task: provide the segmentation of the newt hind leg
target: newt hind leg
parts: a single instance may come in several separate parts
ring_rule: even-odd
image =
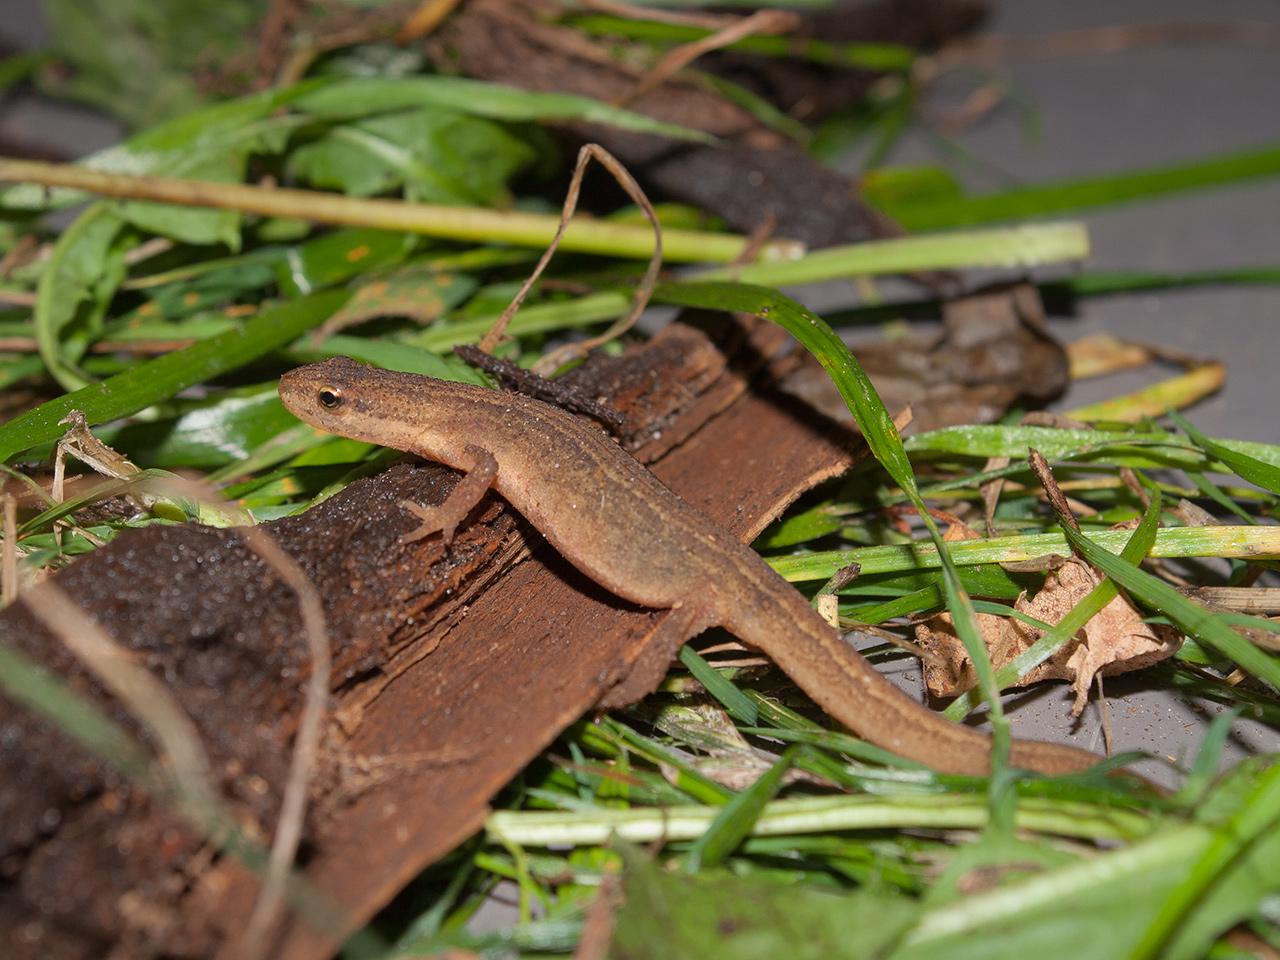
[[[445,545],[451,544],[457,528],[480,502],[491,487],[497,475],[498,465],[492,454],[486,449],[469,444],[464,451],[471,460],[471,465],[442,503],[434,506],[425,506],[410,500],[401,500],[399,505],[422,520],[421,526],[399,537],[400,544],[407,544],[439,532]]]

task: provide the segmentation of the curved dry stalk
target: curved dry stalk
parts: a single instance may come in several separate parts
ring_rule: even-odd
[[[6,493],[0,497],[3,513],[3,541],[0,545],[0,605],[7,606],[16,598],[18,590],[18,574],[16,545],[17,533],[16,510],[16,499],[13,495]]]
[[[647,307],[658,279],[663,257],[663,231],[655,210],[640,186],[618,160],[598,145],[588,144],[581,149],[575,172],[575,180],[571,187],[572,198],[575,206],[582,173],[589,157],[593,157],[607,169],[644,213],[654,231],[654,248],[645,272],[637,286],[629,311],[597,336],[566,344],[548,353],[533,365],[534,372],[545,377],[572,360],[583,358],[592,350],[620,336],[632,327]],[[566,206],[568,215],[573,214],[567,197]]]
[[[317,591],[299,564],[281,548],[278,542],[259,527],[247,527],[240,532],[247,545],[265,561],[297,595],[310,655],[311,667],[287,782],[261,894],[246,930],[244,955],[252,959],[263,955],[268,935],[279,917],[290,873],[300,840],[305,819],[307,796],[323,733],[331,675],[331,657],[323,608]]]
[[[331,657],[324,614],[318,592],[298,563],[267,533],[254,525],[249,517],[206,485],[181,477],[146,477],[129,484],[154,495],[185,497],[224,511],[228,510],[246,524],[240,531],[245,543],[298,597],[311,667],[278,820],[259,897],[244,934],[242,955],[252,959],[263,955],[269,933],[279,918],[305,821],[307,796],[323,733],[331,675]],[[229,822],[208,777],[208,764],[195,727],[160,682],[119,647],[56,585],[47,584],[48,592],[26,594],[30,606],[46,624],[154,734],[172,768],[179,798],[195,797],[199,825]]]
[[[246,525],[239,532],[245,542],[297,596],[309,653],[310,670],[281,807],[260,893],[244,935],[241,955],[252,960],[264,955],[269,936],[280,915],[305,820],[308,791],[323,735],[332,670],[326,622],[320,596],[302,567],[261,527]],[[223,509],[231,506],[209,486],[188,479],[178,477],[146,480],[145,486],[184,494],[203,503]]]
[[[681,45],[669,51],[645,74],[632,90],[615,100],[613,106],[625,106],[660,85],[704,55],[753,35],[785,33],[795,28],[798,21],[795,14],[778,10],[763,9],[742,18],[701,39]]]
[[[625,316],[610,327],[613,337],[629,328],[646,306],[656,281],[662,258],[662,229],[650,202],[625,167],[598,144],[588,143],[580,149],[563,205],[557,229],[549,245],[508,306],[478,344],[480,351],[490,354],[501,341],[510,322],[559,247],[576,208],[586,167],[592,158],[603,165],[641,208],[652,225],[654,232],[654,248],[645,275],[637,289],[632,307]],[[545,357],[534,370],[542,374],[542,364],[549,358]]]
[[[588,143],[580,149],[555,235],[528,278],[524,282],[511,302],[477,346],[482,352],[491,353],[501,340],[507,327],[558,248],[576,208],[586,167],[593,158],[609,171],[646,216],[653,229],[653,251],[644,275],[637,286],[630,310],[599,336],[560,347],[541,358],[533,367],[535,373],[544,377],[570,360],[584,356],[592,349],[615,338],[631,328],[647,306],[657,282],[663,255],[663,231],[655,210],[642,189],[622,163],[598,144]]]

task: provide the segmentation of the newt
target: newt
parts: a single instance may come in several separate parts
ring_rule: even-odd
[[[827,713],[867,741],[944,773],[983,775],[990,771],[991,738],[981,731],[949,722],[890,683],[748,546],[729,535],[670,490],[598,428],[554,406],[521,395],[370,367],[342,357],[288,371],[278,386],[283,405],[303,421],[331,433],[405,451],[461,471],[465,475],[442,504],[430,507],[401,502],[423,521],[404,541],[440,533],[446,542],[491,488],[528,520],[565,559],[596,583],[628,602],[673,611],[664,621],[666,666],[679,643],[711,627],[720,626],[767,656]],[[1010,756],[1011,765],[1051,775],[1083,770],[1102,758],[1068,745],[1014,739]]]

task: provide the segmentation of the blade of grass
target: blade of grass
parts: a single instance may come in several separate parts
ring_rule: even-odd
[[[984,828],[989,818],[989,809],[982,797],[953,793],[924,794],[916,792],[875,796],[844,795],[772,800],[754,825],[752,836],[777,836],[802,833],[824,833],[838,830],[911,828],[966,829]],[[633,842],[692,840],[702,835],[721,809],[707,805],[650,809],[601,809],[592,814],[500,811],[490,815],[485,832],[493,838],[506,837],[525,846],[603,844],[614,834]],[[1023,797],[1016,812],[1018,827],[1071,837],[1125,840],[1151,833],[1151,821],[1145,814],[1112,806],[1037,797]]]
[[[1257,521],[1233,499],[1226,494],[1218,485],[1212,482],[1202,473],[1194,471],[1187,471],[1187,476],[1201,493],[1212,501],[1249,524],[1255,524]]]
[[[1080,629],[1118,595],[1118,588],[1112,580],[1104,578],[1064,615],[1052,629],[1044,632],[1038,640],[1011,661],[996,671],[996,681],[1000,688],[1004,689],[1054,654],[1058,648],[1071,640]],[[1139,525],[1133,532],[1121,552],[1121,557],[1130,563],[1138,564],[1146,557],[1154,544],[1160,516],[1160,496],[1158,490],[1153,490],[1149,504]],[[955,699],[943,712],[948,719],[959,722],[979,704],[973,690]]]
[[[883,211],[910,230],[930,230],[1057,214],[1089,207],[1112,204],[1223,185],[1250,179],[1273,176],[1280,173],[1280,146],[1257,150],[1218,155],[1192,162],[1094,178],[1028,186],[990,195],[958,198],[939,202],[886,207]]]
[[[785,775],[794,762],[799,747],[793,746],[787,748],[777,762],[748,788],[740,792],[721,809],[704,834],[696,842],[688,855],[687,872],[695,873],[702,869],[716,866],[723,862],[752,831],[766,806],[776,795],[781,786]]]
[[[1135,960],[1168,955],[1166,948],[1196,904],[1254,841],[1273,830],[1280,819],[1280,765],[1273,765],[1262,773],[1235,815],[1215,831],[1211,840],[1186,871],[1184,878],[1163,900],[1158,911],[1130,956]],[[1189,956],[1187,950],[1174,952],[1178,956]]]
[[[1225,381],[1226,369],[1224,364],[1215,362],[1201,365],[1130,393],[1066,411],[1065,416],[1088,422],[1100,421],[1137,422],[1163,413],[1173,408],[1186,407],[1221,389]]]
[[[768,286],[796,285],[840,278],[932,270],[987,267],[998,268],[1020,268],[1084,258],[1089,254],[1088,232],[1083,224],[1067,222],[999,229],[892,238],[821,249],[789,261],[760,262],[702,272],[686,286],[735,279],[744,284]]]
[[[776,290],[739,283],[701,283],[662,286],[654,297],[689,306],[748,313],[765,318],[787,329],[826,369],[854,417],[873,455],[913,502],[932,539],[943,573],[944,595],[956,629],[970,655],[983,692],[989,702],[993,740],[991,790],[993,825],[1000,830],[1012,827],[1012,807],[1003,800],[1013,796],[1003,775],[1011,739],[987,653],[976,623],[976,614],[940,533],[918,491],[913,472],[898,430],[874,387],[849,348],[823,319]]]
[[[537,304],[523,307],[512,319],[506,332],[511,335],[550,332],[616,318],[625,314],[630,304],[629,296],[620,292],[606,291],[576,298],[572,300]],[[500,314],[496,313],[480,316],[468,317],[433,325],[422,331],[405,337],[403,342],[433,351],[444,352],[457,345],[476,342],[491,328]]]
[[[1168,466],[1230,473],[1223,465],[1206,458],[1198,448],[1178,435],[1158,430],[1078,430],[1031,426],[967,425],[940,429],[909,437],[905,444],[909,452],[959,455],[985,459],[995,457],[1025,457],[1027,447],[1034,447],[1051,460],[1111,457],[1104,462],[1112,464],[1144,466]],[[1231,439],[1215,438],[1214,443],[1280,468],[1280,445]]]
[[[826,580],[841,568],[855,562],[861,564],[861,576],[938,568],[940,564],[935,545],[918,543],[878,546],[767,558],[776,571],[790,582]],[[1157,558],[1221,557],[1252,560],[1280,558],[1280,526],[1233,526],[1164,528],[1158,531],[1150,555]],[[1060,532],[1048,532],[950,543],[948,548],[954,562],[962,566],[1027,561],[1048,555],[1070,556],[1070,544]],[[1104,530],[1089,535],[1102,548],[1117,554],[1128,540],[1128,532]]]
[[[261,312],[242,327],[138,365],[107,380],[51,400],[19,416],[0,427],[0,463],[33,446],[59,438],[65,430],[58,422],[72,410],[82,411],[90,425],[126,416],[170,397],[184,389],[234,370],[296,339],[299,335],[323,322],[347,298],[347,292],[335,291],[300,298]]]
[[[1280,689],[1280,661],[1259,649],[1228,626],[1222,620],[1157,578],[1103,548],[1094,539],[1064,527],[1063,531],[1074,548],[1089,562],[1121,586],[1135,601],[1165,614],[1181,629],[1253,675]]]
[[[758,716],[754,703],[695,651],[686,645],[681,647],[679,656],[681,662],[693,676],[729,713],[735,720],[748,725],[753,725],[757,722]]]
[[[918,54],[909,47],[890,43],[850,43],[836,44],[821,40],[786,36],[755,35],[743,38],[729,45],[724,49],[777,58],[802,58],[821,64],[875,71],[902,71],[910,67]],[[564,20],[574,27],[587,33],[672,45],[688,43],[703,39],[713,34],[712,30],[698,26],[598,14],[570,14]]]
[[[1227,465],[1232,471],[1242,478],[1276,494],[1280,494],[1280,466],[1259,460],[1243,452],[1232,449],[1207,437],[1177,412],[1170,410],[1168,415],[1191,439],[1205,453]]]

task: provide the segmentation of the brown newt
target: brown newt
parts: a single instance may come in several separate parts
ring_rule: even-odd
[[[989,772],[990,736],[949,722],[893,686],[809,606],[808,602],[747,546],[728,535],[666,487],[596,427],[546,403],[515,394],[370,367],[343,357],[286,372],[278,387],[284,405],[299,418],[328,432],[413,453],[466,474],[443,504],[429,508],[405,502],[424,522],[407,540],[440,532],[446,541],[491,487],[503,496],[576,568],[614,594],[640,605],[674,611],[665,621],[670,650],[705,629],[719,625],[769,657],[824,710],[866,740],[942,772],[979,775]],[[1085,769],[1102,759],[1086,751],[1060,744],[1015,739],[1011,752],[1011,764],[1049,775]]]

